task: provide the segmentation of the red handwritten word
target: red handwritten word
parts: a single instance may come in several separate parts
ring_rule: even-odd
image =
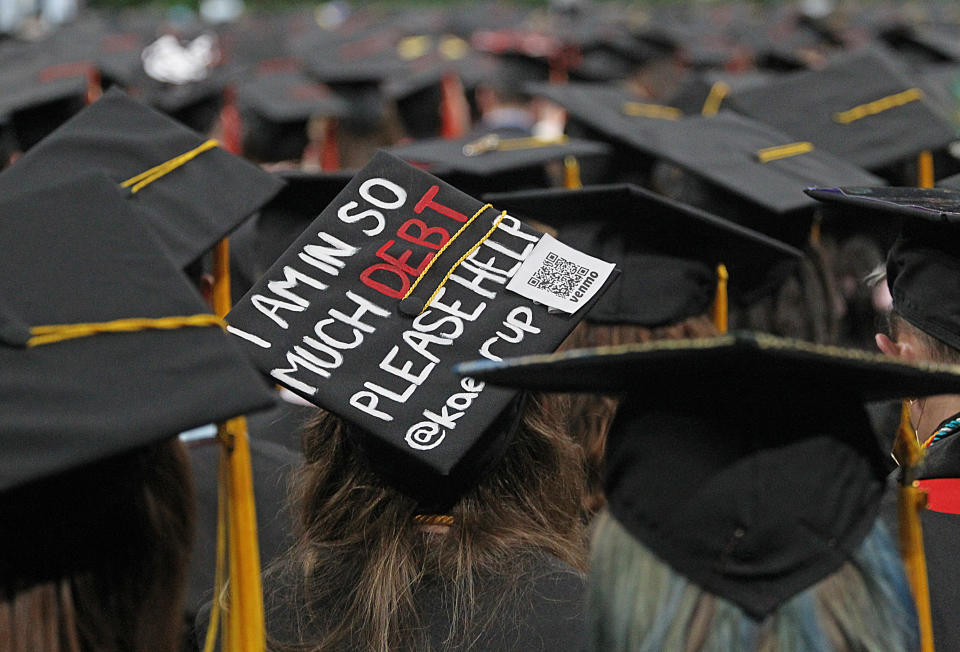
[[[401,300],[410,290],[412,279],[422,274],[436,254],[451,238],[450,232],[442,226],[429,226],[422,219],[412,218],[406,221],[398,228],[396,235],[400,239],[427,250],[415,266],[408,261],[416,254],[415,249],[407,248],[395,255],[387,252],[399,243],[396,239],[391,239],[378,249],[376,256],[384,261],[372,265],[361,273],[360,278],[365,285],[386,296]],[[426,208],[458,222],[465,222],[470,218],[459,211],[435,201],[440,186],[434,185],[418,200],[414,207],[414,212],[421,215]],[[373,278],[378,271],[378,278]]]

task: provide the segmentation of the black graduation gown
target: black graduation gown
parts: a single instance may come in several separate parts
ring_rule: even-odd
[[[475,632],[472,644],[465,646],[450,645],[447,641],[451,627],[451,609],[449,598],[440,584],[428,581],[422,584],[414,597],[430,643],[430,649],[437,651],[508,652],[582,652],[585,642],[585,618],[586,586],[584,577],[574,569],[549,555],[537,554],[534,562],[518,581],[516,595],[504,598],[504,587],[515,579],[482,581],[477,588],[477,614],[495,613],[494,617]],[[271,637],[285,643],[309,639],[312,632],[297,628],[297,607],[303,602],[293,587],[298,583],[286,579],[288,571],[277,569],[266,574],[264,585],[268,631]],[[315,609],[315,613],[323,613],[323,609]]]
[[[935,648],[944,651],[960,650],[960,611],[956,608],[960,601],[960,514],[934,511],[929,509],[923,512],[921,520],[928,575]],[[917,475],[920,480],[940,478],[957,478],[960,483],[960,433],[939,441],[927,449],[927,456]],[[884,500],[882,515],[892,534],[896,537],[897,527],[895,472],[891,476],[891,486]]]
[[[277,407],[248,417],[248,426],[261,566],[265,567],[284,552],[293,541],[289,513],[286,508],[287,475],[303,461],[299,451],[299,428],[308,414],[317,409],[281,402]],[[197,499],[197,514],[196,531],[185,604],[188,627],[192,626],[200,606],[212,598],[215,577],[218,488],[217,477],[219,446],[212,443],[188,449]]]

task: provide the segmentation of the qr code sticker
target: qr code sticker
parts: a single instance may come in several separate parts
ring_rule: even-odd
[[[580,284],[589,271],[588,267],[580,266],[552,252],[546,255],[542,264],[527,281],[528,285],[550,293],[560,298],[569,298]]]

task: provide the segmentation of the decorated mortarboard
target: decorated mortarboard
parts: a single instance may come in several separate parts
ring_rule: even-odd
[[[243,150],[245,155],[262,161],[300,160],[308,141],[308,125],[313,118],[338,118],[347,115],[351,109],[348,102],[327,86],[311,79],[299,71],[293,70],[259,74],[239,84],[238,101],[244,127]]]
[[[430,172],[469,192],[500,191],[523,188],[544,187],[551,184],[543,166],[552,162],[561,162],[572,156],[587,165],[605,164],[612,149],[605,143],[562,136],[551,138],[534,137],[519,129],[504,128],[456,139],[433,138],[391,148],[389,153]]]
[[[960,238],[960,191],[943,188],[848,188],[811,188],[806,192],[820,201],[880,216],[893,216],[901,218],[900,232],[887,254],[886,276],[893,302],[893,309],[915,326],[956,349],[960,349]]]
[[[0,243],[5,253],[0,259],[0,368],[0,420],[4,450],[0,460],[0,492],[170,437],[190,428],[272,405],[273,396],[237,347],[222,331],[223,322],[210,314],[185,277],[158,248],[151,233],[111,179],[99,174],[85,173],[50,186],[40,186],[0,200]]]
[[[667,195],[677,197],[723,217],[792,245],[802,247],[807,241],[815,204],[803,192],[804,187],[818,183],[817,179],[849,178],[849,185],[883,185],[881,179],[819,148],[809,141],[799,141],[767,125],[745,117],[722,111],[715,116],[698,116],[660,127],[659,139],[636,139],[635,146],[656,155],[694,177],[701,185],[697,188],[686,188],[684,180],[660,179],[657,189]]]
[[[115,183],[124,188],[163,248],[179,266],[184,267],[198,258],[274,195],[282,185],[280,181],[248,162],[217,147],[216,141],[207,140],[171,119],[130,98],[121,91],[112,89],[55,131],[0,175],[0,190],[7,193],[48,184],[93,169],[102,171]]]
[[[776,283],[780,273],[790,269],[790,263],[803,256],[799,250],[706,212],[629,184],[587,187],[577,190],[550,189],[486,195],[485,199],[522,219],[531,218],[556,228],[558,239],[586,253],[617,264],[621,274],[591,310],[586,319],[595,322],[622,323],[656,326],[678,322],[688,317],[707,313],[716,296],[719,264],[729,276],[729,296],[735,301],[750,302]]]
[[[514,429],[520,408],[515,392],[494,390],[453,375],[452,363],[476,356],[498,359],[512,353],[553,350],[585,314],[615,266],[576,251],[522,224],[518,219],[474,199],[426,173],[381,151],[365,166],[228,315],[229,329],[263,372],[298,395],[352,423],[369,459],[382,475],[426,505],[448,506],[499,458]]]
[[[885,486],[887,453],[878,447],[862,401],[958,392],[960,388],[960,366],[911,365],[883,356],[755,334],[740,333],[708,339],[658,342],[573,351],[562,354],[459,365],[460,373],[487,383],[538,390],[610,392],[627,392],[608,434],[604,484],[610,513],[636,538],[670,566],[707,591],[731,601],[760,621],[780,605],[850,562],[877,518]]]
[[[923,90],[908,75],[904,69],[878,50],[864,50],[840,57],[821,70],[794,73],[783,76],[766,85],[741,91],[727,99],[725,106],[773,126],[801,141],[807,141],[861,167],[871,170],[887,167],[924,151],[941,148],[956,139],[955,131],[928,100]]]

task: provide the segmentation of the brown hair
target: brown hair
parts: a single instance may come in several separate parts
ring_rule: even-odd
[[[839,307],[844,302],[836,286],[829,259],[822,245],[811,243],[805,249],[805,255],[796,268],[777,288],[743,309],[730,311],[731,329],[748,329],[823,344],[835,344],[839,341],[840,325]]]
[[[4,560],[0,592],[0,649],[11,652],[150,651],[177,650],[181,644],[182,603],[193,533],[193,489],[185,454],[177,441],[169,441],[6,494],[0,502],[0,513],[6,534],[0,548]]]
[[[607,433],[619,402],[619,397],[582,393],[569,395],[570,407],[569,431],[573,433],[584,449],[585,472],[588,485],[584,506],[585,513],[593,515],[606,505],[602,486],[603,461]],[[561,346],[562,350],[664,340],[689,339],[715,336],[720,334],[708,316],[699,315],[671,324],[651,328],[628,324],[604,324],[581,322],[571,333]]]
[[[929,357],[930,362],[949,364],[960,364],[960,351],[913,325],[893,309],[888,316],[888,330],[891,338],[896,341],[902,332],[909,331],[925,350]]]
[[[417,501],[393,488],[374,472],[357,445],[351,427],[333,414],[323,412],[305,429],[302,440],[306,463],[294,476],[292,498],[298,524],[297,541],[285,559],[267,575],[268,622],[274,644],[282,646],[286,641],[276,640],[276,622],[291,618],[292,637],[305,642],[287,647],[301,649],[390,651],[428,648],[426,631],[415,603],[419,592],[430,587],[441,590],[451,608],[448,642],[464,642],[495,620],[497,613],[515,614],[507,611],[525,573],[537,557],[547,553],[582,571],[586,563],[585,531],[579,510],[584,486],[580,450],[563,429],[563,399],[531,395],[525,407],[520,427],[497,466],[447,512],[455,521],[447,533],[432,532],[416,523]],[[496,580],[497,597],[480,596],[479,586]],[[284,575],[282,582],[269,579]]]

